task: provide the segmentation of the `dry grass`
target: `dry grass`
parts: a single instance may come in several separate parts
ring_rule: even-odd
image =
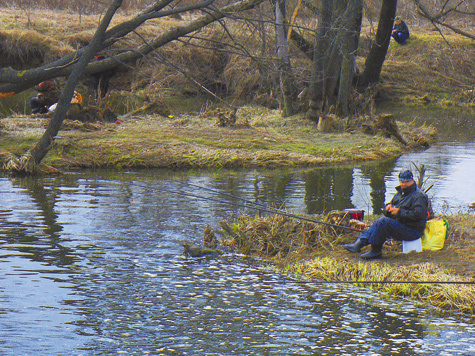
[[[73,51],[77,48],[88,44],[100,20],[100,15],[81,15],[65,11],[37,10],[28,18],[27,13],[13,8],[2,8],[0,12],[0,64],[23,68],[43,64]],[[139,28],[137,33],[146,38],[151,38],[157,34],[157,26],[163,30],[177,25],[177,19],[165,18],[148,22]],[[143,42],[138,35],[131,34],[113,48],[133,46]],[[111,22],[111,26],[124,22],[132,17],[122,14],[117,14]]]
[[[7,63],[27,63],[40,65],[43,61],[49,61],[54,59],[58,56],[67,51],[61,44],[39,34],[38,32],[30,30],[12,30],[10,31],[0,31],[0,45],[2,56],[2,62]]]
[[[386,263],[376,262],[371,263],[359,262],[355,263],[343,260],[337,260],[331,257],[325,257],[297,263],[287,269],[292,273],[299,272],[311,279],[330,281],[355,281],[354,285],[380,290],[395,295],[407,297],[444,309],[448,309],[471,314],[475,313],[475,285],[466,283],[473,283],[473,278],[468,278],[448,270],[442,266],[432,263],[424,263],[408,266],[401,266],[395,267]],[[382,283],[360,283],[364,281],[382,281]],[[445,284],[450,281],[455,283]]]
[[[220,225],[228,238],[223,242],[228,246],[238,250],[243,253],[268,259],[273,259],[277,261],[287,261],[290,259],[310,253],[315,249],[330,251],[334,249],[336,244],[340,242],[343,238],[342,231],[337,231],[333,228],[305,221],[300,222],[282,215],[274,215],[270,217],[251,217],[245,216],[231,222],[221,221]]]
[[[401,100],[410,97],[423,97],[429,95],[428,99],[435,101],[443,99],[455,99],[466,90],[474,89],[473,76],[475,69],[475,62],[473,58],[475,51],[475,43],[468,39],[453,35],[446,35],[445,39],[433,32],[426,32],[418,33],[416,28],[408,41],[403,47],[395,43],[391,43],[383,68],[382,77],[384,85],[385,94],[389,96],[394,95]],[[422,104],[428,104],[426,99]]]
[[[194,39],[186,37],[165,46],[139,64],[134,72],[125,72],[113,80],[116,87],[123,90],[134,90],[137,97],[153,100],[166,98],[172,105],[177,105],[176,96],[202,95],[205,91],[193,81],[197,82],[230,102],[246,101],[272,108],[279,108],[278,74],[276,70],[275,53],[271,27],[261,32],[246,23],[226,20],[230,36],[217,24],[210,25],[195,34]],[[446,35],[447,42],[436,33],[422,28],[411,28],[412,34],[406,46],[391,44],[383,68],[381,89],[378,97],[416,105],[424,105],[428,102],[447,105],[447,100],[473,105],[474,99],[473,94],[466,98],[467,90],[473,89],[473,81],[475,45],[460,36]],[[82,15],[61,11],[39,10],[28,20],[26,13],[8,8],[0,11],[0,65],[26,68],[60,56],[88,43],[100,19],[98,15]],[[185,22],[168,17],[149,21],[138,29],[139,36],[132,34],[107,50],[111,53],[120,48],[129,48],[142,43],[142,38],[149,39]],[[309,78],[310,60],[291,45],[292,63],[299,91],[304,88]],[[127,14],[119,14],[114,17],[112,26],[130,18]],[[313,18],[303,21],[303,26],[314,27]],[[362,68],[364,57],[358,57],[357,61]],[[243,54],[242,45],[252,57]],[[261,42],[263,35],[266,39],[266,43]],[[185,21],[192,18],[185,15]]]
[[[99,167],[128,168],[157,167],[180,168],[243,167],[316,166],[324,164],[374,160],[398,156],[406,148],[396,141],[379,136],[366,135],[357,131],[329,134],[318,132],[316,125],[300,116],[282,118],[279,111],[247,106],[239,109],[236,116],[236,124],[228,127],[219,127],[219,116],[230,114],[220,109],[206,111],[200,114],[188,114],[164,116],[138,114],[119,118],[121,124],[102,122],[83,123],[69,120],[65,121],[53,148],[47,155],[45,163],[59,168],[70,167],[94,168]],[[24,153],[43,133],[49,119],[41,116],[35,118],[21,116],[0,119],[0,146],[3,152],[9,152],[18,156]],[[414,138],[407,140],[413,142],[421,133],[417,130],[407,130]]]

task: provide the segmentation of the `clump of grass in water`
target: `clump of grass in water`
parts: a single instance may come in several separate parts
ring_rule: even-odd
[[[292,254],[320,250],[333,250],[335,244],[340,242],[343,238],[342,234],[334,229],[320,224],[304,221],[300,221],[281,215],[274,215],[267,217],[261,217],[257,216],[252,218],[247,216],[240,217],[234,222],[221,221],[220,225],[225,235],[226,239],[224,243],[229,246],[237,249],[243,253],[261,257],[282,259],[288,257]],[[319,219],[318,217],[312,216],[311,219]]]

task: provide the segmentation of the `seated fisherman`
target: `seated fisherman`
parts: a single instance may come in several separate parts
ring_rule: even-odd
[[[60,93],[60,89],[57,83],[53,80],[47,80],[38,84],[33,88],[39,93],[34,97],[30,98],[30,106],[32,114],[43,114],[48,112],[48,108],[59,100]]]
[[[371,244],[371,250],[359,256],[363,259],[368,260],[382,257],[382,247],[387,238],[392,238],[401,241],[410,241],[418,239],[423,235],[427,219],[428,201],[427,195],[420,189],[416,185],[411,171],[404,171],[399,174],[399,181],[400,185],[396,187],[397,192],[392,199],[390,203],[386,205],[384,212],[385,216],[377,219],[368,230],[362,232],[354,243],[342,245],[344,248],[351,252],[357,253],[365,246]]]
[[[398,15],[397,17],[396,15],[394,23],[395,22],[392,32],[391,36],[400,44],[403,44],[410,35],[408,27],[405,22],[401,20],[401,19]]]

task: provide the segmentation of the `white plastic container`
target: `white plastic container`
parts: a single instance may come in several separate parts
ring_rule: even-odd
[[[404,253],[408,253],[411,251],[421,252],[422,251],[422,247],[421,238],[419,238],[419,239],[411,241],[402,241],[402,252]]]

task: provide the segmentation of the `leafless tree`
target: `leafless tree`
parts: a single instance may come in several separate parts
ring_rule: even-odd
[[[284,117],[288,117],[296,113],[298,109],[297,102],[297,90],[294,84],[294,77],[292,74],[292,70],[289,53],[286,31],[286,0],[276,0],[274,4],[275,8],[276,35],[277,51],[277,55],[279,59],[279,71],[281,94],[283,99],[282,112]]]
[[[321,114],[331,107],[335,107],[343,114],[347,114],[350,91],[353,76],[355,72],[354,60],[361,28],[362,11],[361,0],[346,0],[342,1],[332,0],[321,0],[318,16],[318,27],[316,31],[315,42],[313,53],[312,76],[311,75],[309,109],[306,116],[313,121],[318,121]]]
[[[364,88],[371,84],[379,81],[380,75],[390,42],[391,36],[390,37],[397,6],[397,0],[383,0],[382,2],[378,25],[377,32],[369,53],[366,59],[364,71],[359,81],[359,86]]]

